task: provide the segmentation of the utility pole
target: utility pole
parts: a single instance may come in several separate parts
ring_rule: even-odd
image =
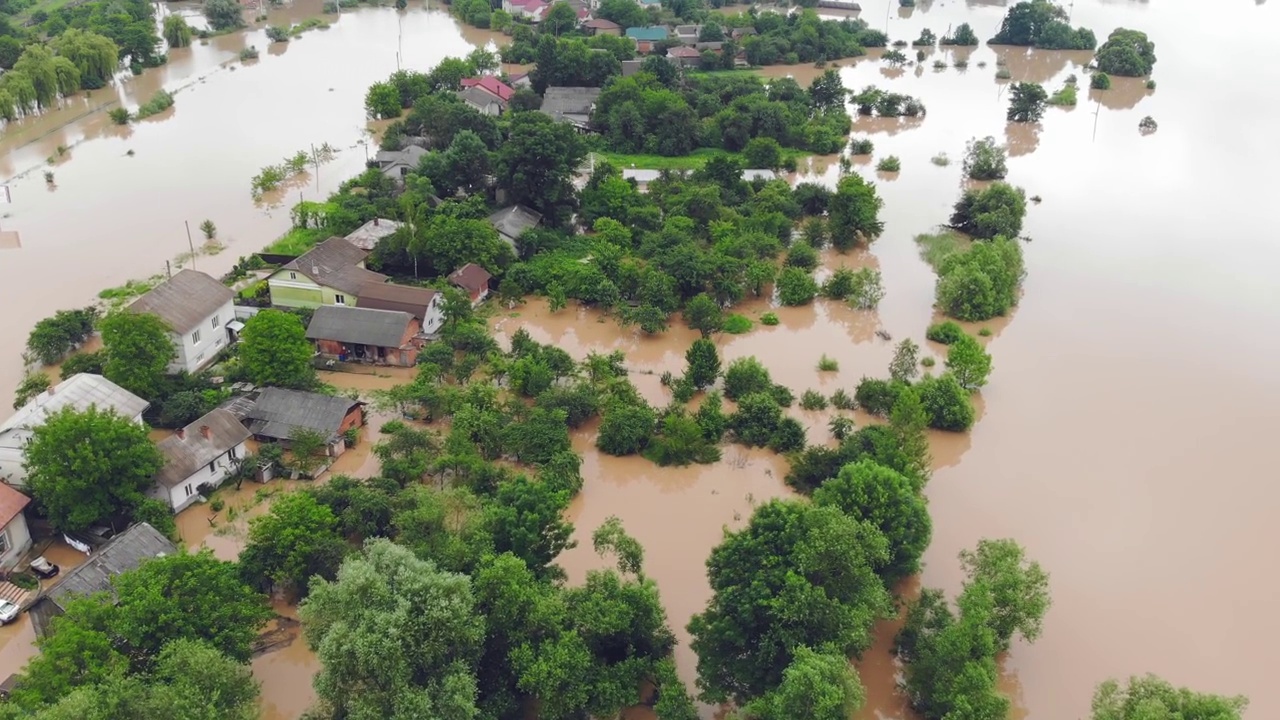
[[[1098,117],[1100,114],[1101,108],[1100,99],[1099,99],[1096,106],[1094,114],[1095,116],[1095,123],[1094,123],[1092,139],[1096,141],[1096,134],[1098,122]]]
[[[188,239],[191,256],[191,266],[193,270],[196,269],[196,253],[194,249],[194,245],[189,225],[189,221],[183,221],[186,228],[186,232]]]

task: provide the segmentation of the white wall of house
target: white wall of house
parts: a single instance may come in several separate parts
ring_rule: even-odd
[[[440,331],[445,319],[443,309],[443,294],[437,293],[432,299],[425,312],[425,316],[422,320],[422,331],[424,334],[433,335]]]
[[[0,569],[12,569],[31,546],[32,542],[24,515],[20,512],[16,517],[0,530]]]
[[[212,362],[219,352],[227,346],[228,336],[225,327],[235,316],[234,303],[229,299],[224,305],[208,316],[193,330],[181,336],[170,332],[170,340],[175,344],[176,354],[168,369],[171,374],[183,371],[194,373]]]
[[[210,463],[199,468],[183,481],[170,488],[155,484],[148,492],[149,496],[169,504],[175,514],[201,498],[197,488],[204,483],[216,487],[224,482],[232,470],[234,459],[244,457],[246,453],[246,446],[243,442]]]

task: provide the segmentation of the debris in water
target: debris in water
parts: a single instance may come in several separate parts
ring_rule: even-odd
[[[882,329],[878,329],[875,333],[877,337],[887,341],[891,341],[892,337],[888,331]]]

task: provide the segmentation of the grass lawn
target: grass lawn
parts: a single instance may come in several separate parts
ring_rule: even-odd
[[[917,235],[914,240],[918,245],[921,257],[936,270],[944,258],[956,252],[966,250],[972,243],[966,236],[952,230],[944,229],[939,232],[930,234],[929,233]]]
[[[262,252],[270,254],[291,255],[301,255],[307,252],[322,240],[326,238],[326,234],[323,230],[311,228],[304,229],[294,228],[264,248]]]
[[[724,156],[741,158],[741,153],[734,153],[719,149],[699,148],[689,155],[672,157],[657,155],[635,154],[626,154],[610,152],[597,152],[599,157],[620,168],[628,168],[666,170],[689,170],[701,168],[711,158]],[[783,147],[783,159],[793,159],[798,163],[811,154],[804,151]]]
[[[29,20],[36,11],[43,10],[48,13],[65,6],[81,4],[87,0],[40,0],[36,3],[13,16],[15,21],[19,23],[24,23]]]

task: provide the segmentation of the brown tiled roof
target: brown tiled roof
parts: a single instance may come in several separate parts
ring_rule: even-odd
[[[15,519],[30,502],[30,498],[6,484],[0,483],[0,529],[2,529]]]
[[[491,274],[481,267],[473,263],[468,263],[448,276],[449,282],[474,294],[488,288],[488,284],[492,278]]]
[[[184,269],[136,300],[129,306],[129,310],[136,313],[156,315],[177,334],[184,335],[197,327],[220,308],[232,300],[233,294],[231,290],[207,274],[189,269]],[[225,321],[232,319],[228,317],[219,319]]]
[[[607,19],[601,18],[596,18],[585,23],[584,27],[591,29],[620,29],[620,25]]]
[[[379,282],[367,282],[358,293],[358,307],[370,309],[405,312],[423,321],[427,308],[438,293],[432,289]]]
[[[182,438],[176,433],[159,442],[157,448],[165,458],[165,465],[155,477],[157,483],[167,488],[171,488],[184,481],[196,471],[238,445],[250,437],[250,433],[229,410],[217,408],[183,428]],[[204,437],[203,427],[209,428],[209,438]]]

